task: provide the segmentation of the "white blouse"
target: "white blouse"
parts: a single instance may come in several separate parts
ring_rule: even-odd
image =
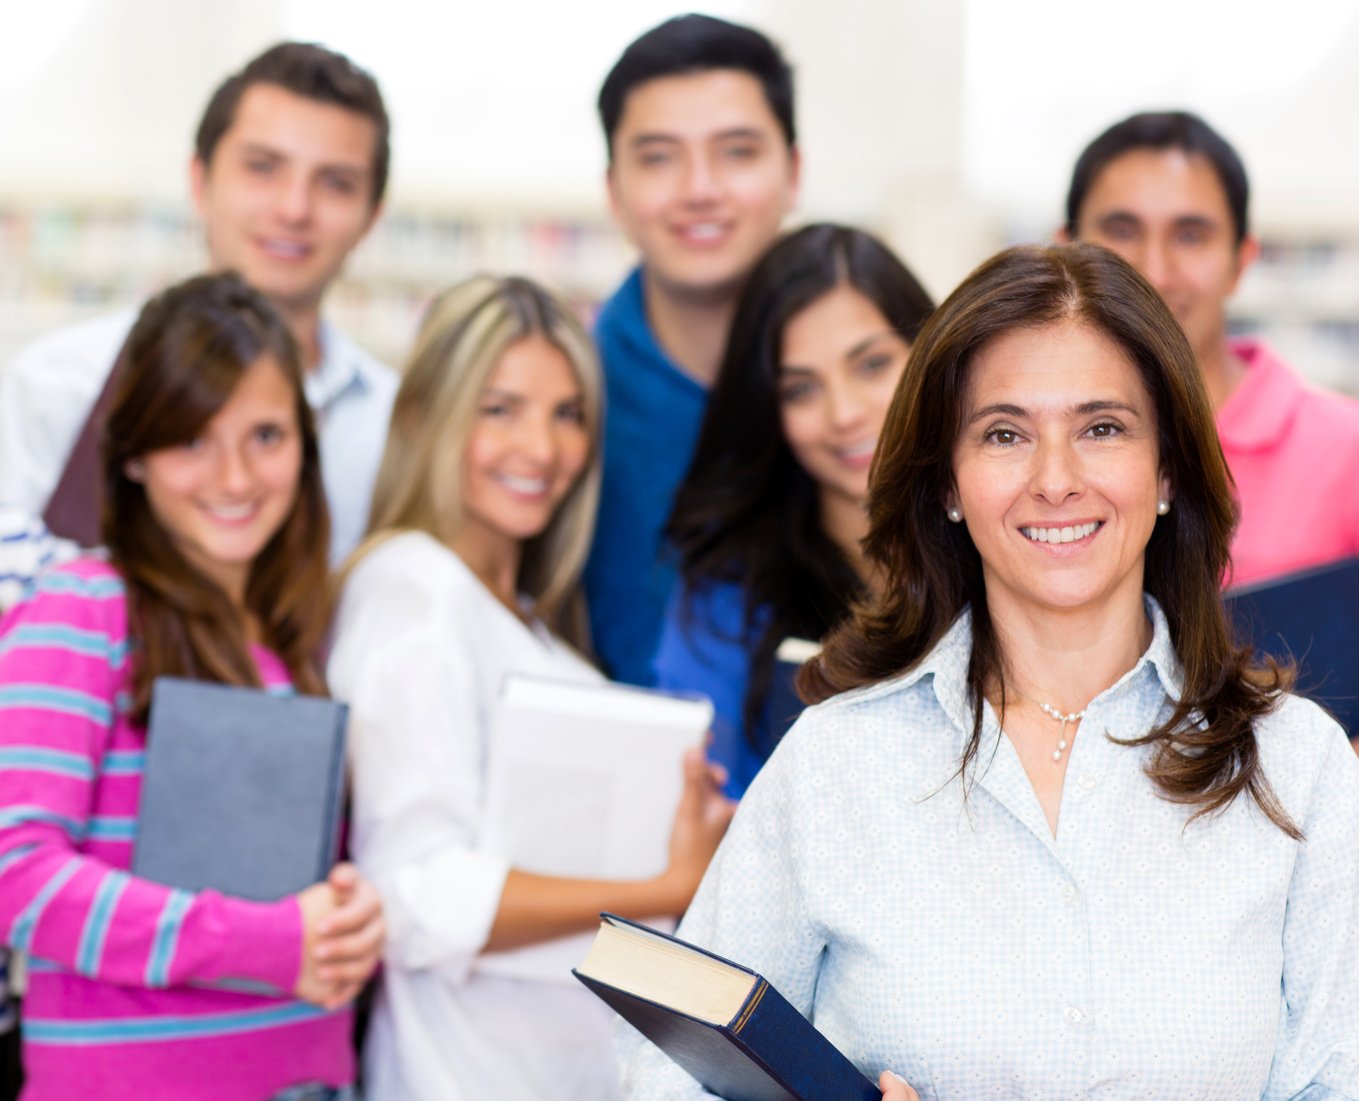
[[[1161,797],[1142,769],[1151,750],[1115,744],[1164,720],[1183,683],[1163,613],[1149,600],[1154,642],[1132,671],[1090,704],[1070,754],[1055,838],[1011,744],[987,708],[976,774],[966,798],[954,773],[973,721],[966,693],[971,627],[965,615],[920,667],[900,678],[833,699],[806,712],[753,782],[678,934],[762,972],[871,1078],[893,1068],[928,1101],[993,1099],[1359,1099],[1359,761],[1337,725],[1311,703],[1292,697],[1256,725],[1261,761],[1274,791],[1308,840],[1293,842],[1244,797],[1216,816],[1189,821],[1190,811]],[[706,1096],[677,1066],[633,1033],[625,1041],[625,1091],[633,1099],[680,1099]]]
[[[383,896],[388,933],[382,982],[367,1042],[365,1096],[371,1101],[486,1101],[605,1101],[619,1094],[606,1007],[579,985],[526,982],[478,972],[478,957],[488,937],[508,870],[506,859],[479,847],[488,735],[501,681],[510,672],[564,679],[600,680],[600,673],[538,623],[529,626],[505,608],[449,549],[425,534],[409,533],[391,538],[361,560],[343,587],[329,676],[333,693],[350,704],[350,749],[353,778],[352,844],[357,863]]]

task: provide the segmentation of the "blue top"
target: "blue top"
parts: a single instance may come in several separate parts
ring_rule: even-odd
[[[729,770],[726,795],[739,800],[768,756],[768,750],[756,750],[745,735],[744,707],[751,676],[751,661],[768,615],[762,608],[750,630],[746,627],[744,590],[733,582],[712,582],[693,588],[680,581],[669,601],[654,664],[657,687],[674,691],[696,691],[708,696],[713,702],[715,714],[709,757]],[[767,722],[761,721],[757,736],[765,745]]]
[[[593,547],[584,575],[594,647],[606,671],[616,680],[641,685],[654,684],[652,666],[666,603],[676,575],[673,563],[662,556],[662,534],[677,489],[687,470],[699,433],[707,398],[706,389],[675,366],[656,342],[645,315],[642,268],[635,269],[602,308],[594,333],[604,369],[606,405],[603,457],[603,481]]]

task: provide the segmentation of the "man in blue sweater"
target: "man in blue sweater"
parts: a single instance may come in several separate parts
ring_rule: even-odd
[[[651,664],[675,570],[663,552],[663,532],[675,493],[692,457],[710,386],[718,370],[736,302],[748,273],[773,240],[796,197],[799,175],[791,69],[774,44],[753,29],[698,14],[670,19],[637,39],[626,49],[603,83],[598,104],[609,152],[608,187],[612,215],[641,254],[641,261],[601,310],[595,333],[605,372],[607,400],[603,486],[595,539],[585,578],[595,648],[606,670],[617,679],[642,685],[652,682]]]

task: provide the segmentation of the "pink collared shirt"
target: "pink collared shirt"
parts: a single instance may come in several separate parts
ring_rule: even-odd
[[[1230,350],[1247,365],[1246,377],[1218,411],[1216,420],[1222,447],[1241,501],[1241,523],[1233,544],[1230,585],[1247,584],[1359,554],[1359,401],[1308,386],[1263,343],[1248,339],[1230,341]]]

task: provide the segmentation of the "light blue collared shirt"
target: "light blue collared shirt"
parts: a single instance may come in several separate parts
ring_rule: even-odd
[[[1152,750],[1116,744],[1166,719],[1183,683],[1164,615],[1149,598],[1153,642],[1132,670],[1090,704],[1071,747],[1055,839],[1014,749],[987,706],[976,773],[966,798],[954,773],[973,724],[965,683],[971,648],[970,618],[963,615],[930,656],[902,677],[832,699],[807,711],[754,780],[678,934],[761,972],[872,1079],[890,1067],[926,1099],[1309,1099],[1359,1099],[1359,761],[1337,725],[1311,703],[1291,697],[1255,727],[1263,769],[1285,810],[1307,835],[1305,845],[1292,841],[1244,797],[1218,815],[1189,822],[1190,810],[1163,799],[1142,769]],[[707,1096],[675,1064],[633,1034],[624,1043],[629,1098],[669,1100]]]

